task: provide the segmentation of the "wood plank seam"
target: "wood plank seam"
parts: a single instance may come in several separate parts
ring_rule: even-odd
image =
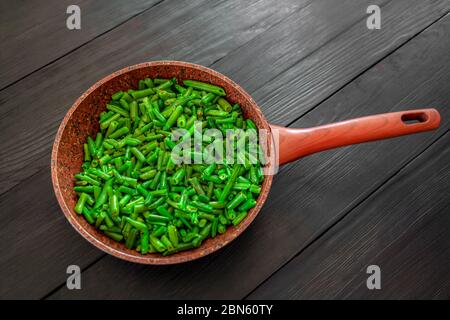
[[[382,189],[384,185],[388,183],[397,176],[410,165],[415,161],[423,154],[428,150],[446,135],[450,132],[450,129],[448,129],[430,144],[414,157],[411,159],[403,166],[396,171],[390,176],[383,181],[374,189],[370,193],[366,195],[359,201],[356,204],[345,210],[345,213],[333,222],[304,246],[303,248],[288,260],[268,277],[254,288],[253,290],[246,295],[243,299],[247,299],[251,295],[278,272],[303,253],[310,247],[324,236],[331,230],[335,228],[341,221],[359,207],[381,189]]]
[[[400,168],[362,199],[348,209],[345,209],[346,212],[335,221],[331,223],[328,227],[310,241],[295,255],[263,281],[254,289],[243,298],[246,299],[273,276],[287,265],[293,260],[300,255],[332,229],[336,226],[347,216],[361,205],[369,198],[386,184],[396,177],[399,173],[416,160],[425,152],[446,135],[450,130],[447,130],[437,138],[430,144],[414,157],[411,159]],[[444,19],[450,13],[448,11],[404,43],[366,69],[333,93],[324,99],[314,107],[310,109],[288,125],[289,127],[304,116],[311,112],[338,92],[383,60],[387,58],[409,42],[424,32],[436,23]]]
[[[386,55],[379,59],[361,72],[352,78],[347,82],[332,93],[320,101],[314,106],[303,113],[298,117],[285,126],[290,127],[296,122],[303,117],[312,112],[334,96],[341,90],[363,75],[366,72],[396,52],[415,38],[430,28],[431,26],[445,18],[450,12],[447,12],[434,21],[418,32],[412,37],[408,39]],[[287,166],[284,166],[279,168],[279,173],[283,172]]]
[[[91,39],[72,49],[68,51],[62,55],[58,57],[30,72],[23,76],[22,76],[8,84],[0,88],[0,92],[23,80],[33,74],[58,61],[68,55],[90,43],[117,28],[133,19],[138,16],[148,11],[166,0],[161,0],[147,8],[133,15],[109,29],[97,35]]]
[[[390,56],[395,53],[415,38],[425,32],[436,23],[442,20],[448,15],[450,14],[450,11],[445,13],[441,16],[422,29],[414,35],[401,44],[386,55],[382,57],[366,68],[361,72],[356,75],[336,90],[321,100],[315,105],[311,108],[307,110],[298,117],[293,120],[285,126],[290,127],[296,122],[303,117],[312,112],[334,96],[340,91],[347,86],[360,77],[366,72]],[[279,168],[279,173],[283,172],[286,168],[288,167],[284,166]],[[297,63],[293,65],[290,67],[294,67]],[[282,72],[288,71],[289,69]]]
[[[261,83],[260,88],[282,75],[284,73],[295,67],[313,55],[318,52],[330,43],[334,41],[340,37],[340,36],[353,28],[366,19],[364,15],[363,17],[347,27],[326,42],[319,46],[313,50],[296,62],[288,67],[280,71],[280,73],[272,77]],[[285,126],[289,126],[296,121],[301,118],[304,114],[303,114]],[[379,6],[382,8],[389,4],[393,0],[390,0]],[[336,92],[340,90],[340,87]],[[394,51],[397,49],[396,47]],[[319,104],[323,102],[321,101]],[[221,59],[217,60],[220,61]]]
[[[45,300],[64,287],[67,284],[64,282],[62,283],[40,298],[37,299],[39,300]],[[94,265],[102,259],[108,254],[105,253],[101,255],[96,259],[95,259],[85,267],[81,269],[81,273],[85,272],[88,269],[92,266]]]
[[[362,21],[366,19],[364,15],[362,18],[356,21],[331,38],[326,42],[316,48],[303,57],[295,63],[291,65],[287,68],[283,69],[276,75],[270,78],[267,78],[264,82],[260,82],[260,84],[258,88],[262,87],[266,84],[273,80],[297,65],[320,50],[329,43],[333,41],[341,35],[344,34]],[[225,58],[229,55],[237,51],[241,48],[245,46],[249,41],[231,51],[224,56],[217,59],[207,66],[213,68],[215,64],[216,64]],[[276,24],[272,26],[257,37],[262,36],[273,28],[284,21],[281,21]],[[285,20],[292,15],[298,12],[307,7],[311,3],[309,3],[303,7],[299,10],[286,17]],[[384,7],[393,0],[389,0],[381,5],[380,4],[380,8]]]
[[[68,55],[90,43],[133,19],[138,16],[145,13],[151,9],[165,1],[166,0],[161,0],[150,7],[134,15],[128,19],[120,23],[113,28],[111,28],[79,46],[69,51],[63,55],[42,66],[37,69],[1,88],[0,87],[0,92],[23,80],[31,75],[52,64],[58,61]],[[222,57],[215,60],[211,63],[205,66],[210,67],[220,61],[228,55],[234,52],[244,46],[249,42],[253,40],[253,38],[245,42],[240,45]],[[300,7],[296,10],[284,17],[286,19],[308,7],[313,0],[309,0],[304,6]],[[270,26],[270,27],[262,33],[259,36],[265,33],[283,22],[285,20],[281,20]],[[4,119],[8,114],[7,113],[2,115]],[[386,3],[393,1],[390,0]],[[342,31],[345,32],[346,30]]]
[[[448,130],[444,133],[435,141],[419,154],[416,158],[420,157],[422,159],[416,159],[410,162],[395,173],[395,177],[389,181],[390,186],[388,188],[392,186],[405,184],[405,179],[408,179],[410,173],[416,171],[413,169],[419,170],[424,167],[429,169],[430,164],[425,161],[430,161],[430,155],[436,154],[439,151],[443,151],[442,158],[440,153],[437,160],[445,163],[445,154],[449,155],[448,154],[448,150],[444,149],[445,150],[439,149],[439,145],[442,147],[449,138],[450,137],[449,132],[450,130]],[[429,206],[425,210],[421,211],[422,213],[421,217],[416,217],[414,221],[409,223],[404,229],[400,230],[401,233],[395,234],[395,238],[392,238],[392,234],[389,242],[383,245],[381,251],[377,251],[377,255],[371,255],[371,260],[377,261],[377,257],[381,257],[385,251],[389,251],[390,248],[397,245],[396,242],[413,229],[414,225],[420,225],[423,220],[427,217],[433,214],[433,209],[429,209]],[[385,192],[386,186],[387,185],[383,185],[381,189],[377,191],[373,194],[366,200],[352,210],[352,212],[356,210],[356,214],[352,214],[352,216],[347,216],[346,220],[350,226],[342,224],[345,222],[340,223],[335,229],[338,229],[332,234],[336,234],[344,232],[341,230],[346,230],[345,233],[349,233],[349,230],[353,230],[354,225],[351,225],[353,219],[357,219],[360,217],[356,215],[362,214],[360,206],[367,207],[367,201],[372,202],[376,201],[376,199],[380,197],[383,198],[383,195],[390,194]],[[315,250],[319,251],[323,250],[323,245],[332,239],[328,234],[324,239],[318,242],[319,244],[302,253],[299,259],[292,260],[291,264],[286,266],[286,268],[291,267],[291,271],[293,266],[298,265],[298,261],[306,261],[301,257],[305,254],[314,255]],[[336,292],[335,291],[334,298],[337,294],[339,299],[352,299],[351,291],[344,295],[340,295],[349,285],[353,279],[357,278],[357,275],[353,276],[347,275],[346,279],[346,283],[343,288]],[[256,298],[254,294],[249,294],[248,299],[260,299],[262,298],[255,289],[256,294]],[[421,186],[422,180],[417,181],[416,190],[420,190]],[[438,170],[445,174],[447,167],[438,167]],[[437,297],[441,291],[440,289],[436,291],[435,290],[433,298]],[[429,192],[427,189],[422,188],[422,192],[424,195]],[[358,270],[365,275],[365,267]],[[325,273],[322,267],[317,275]],[[423,179],[424,184],[426,185],[427,183],[426,179]],[[441,194],[434,194],[440,198]],[[436,175],[436,172],[435,172],[429,176]],[[401,201],[399,198],[399,203],[402,203],[403,199]],[[328,296],[324,299],[328,299],[331,297]],[[373,297],[377,298],[379,296],[375,295]],[[366,288],[363,284],[361,287]],[[422,172],[426,172],[426,170],[422,170]],[[448,208],[448,200],[446,208]],[[310,283],[314,283],[312,279]],[[447,212],[445,209],[443,212]],[[317,278],[311,278],[315,280]],[[365,297],[361,299],[367,299]],[[440,182],[442,183],[445,179]],[[415,184],[410,185],[414,186]],[[432,191],[429,193],[432,194]],[[283,273],[286,274],[286,271]],[[434,157],[431,158],[435,159]]]
[[[366,72],[393,54],[406,45],[415,38],[421,34],[426,31],[436,23],[442,20],[448,15],[450,14],[450,11],[448,11],[425,27],[394,49],[370,65],[352,78],[333,92],[320,101],[314,106],[307,110],[302,114],[286,125],[289,127],[296,122],[301,118],[313,111],[317,108],[323,103],[331,98],[337,93],[355,80],[361,76]]]

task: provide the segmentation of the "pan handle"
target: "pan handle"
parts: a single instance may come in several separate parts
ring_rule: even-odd
[[[371,141],[378,140],[433,130],[439,127],[440,123],[440,113],[435,109],[420,109],[374,115],[325,125],[311,128],[299,129],[295,129],[271,125],[272,131],[275,135],[279,133],[279,164],[285,164],[310,154],[334,148]]]

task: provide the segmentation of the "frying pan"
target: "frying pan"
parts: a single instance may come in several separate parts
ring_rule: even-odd
[[[269,124],[253,99],[237,84],[225,76],[213,70],[196,64],[174,61],[155,61],[131,66],[115,72],[96,83],[77,99],[64,118],[57,133],[52,150],[51,167],[52,180],[55,194],[62,210],[70,223],[81,235],[98,248],[118,258],[144,264],[173,264],[189,261],[208,255],[229,243],[242,233],[256,217],[266,200],[272,183],[273,175],[266,175],[255,207],[250,210],[246,218],[237,227],[229,227],[225,233],[207,240],[198,248],[168,256],[157,254],[142,255],[136,251],[127,249],[122,243],[115,242],[87,223],[83,217],[75,213],[73,209],[77,200],[74,190],[74,175],[79,172],[83,161],[83,144],[88,135],[92,135],[98,131],[98,116],[106,109],[106,105],[112,94],[118,91],[137,87],[139,79],[148,78],[171,78],[175,77],[179,80],[191,79],[206,82],[223,87],[230,102],[240,104],[246,118],[251,118],[259,128],[269,133],[267,141],[262,146],[270,160],[264,168],[268,174],[269,169],[295,160],[313,153],[342,146],[383,139],[432,130],[438,128],[440,123],[440,115],[436,109],[425,109],[404,111],[370,116],[311,128],[299,129],[285,128]]]

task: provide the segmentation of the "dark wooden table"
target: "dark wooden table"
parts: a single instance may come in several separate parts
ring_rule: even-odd
[[[66,8],[75,1],[64,0],[27,1],[0,1],[1,20],[0,84],[0,298],[64,299],[69,298],[136,298],[140,299],[189,298],[283,299],[344,298],[378,299],[383,298],[450,298],[450,2],[446,0],[254,0],[247,1],[161,0],[86,0],[76,0],[81,9],[81,30],[67,30],[66,25]],[[360,116],[414,108],[437,107],[443,116],[441,128],[433,132],[339,149],[314,155],[283,167],[276,177],[267,204],[249,229],[229,246],[212,255],[190,263],[165,267],[135,265],[108,256],[88,243],[68,224],[54,197],[50,177],[50,151],[57,128],[66,112],[78,96],[98,79],[125,66],[156,59],[173,59],[199,63],[226,74],[247,89],[272,123],[293,127],[307,127]],[[66,285],[66,267],[77,264],[82,270],[82,290],[67,290]],[[368,5],[381,7],[381,30],[369,30],[366,25]],[[368,265],[378,265],[381,269],[381,290],[367,290]]]

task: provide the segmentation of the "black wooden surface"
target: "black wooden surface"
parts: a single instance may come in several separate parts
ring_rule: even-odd
[[[45,3],[34,1],[16,1],[12,7],[10,1],[1,1],[0,6],[0,12],[2,12],[1,27],[1,34],[2,50],[0,50],[0,65],[2,73],[0,80],[0,88],[7,86],[62,57],[70,52],[105,33],[157,4],[158,0],[127,0],[127,5],[123,7],[123,1],[117,0],[83,0],[75,2],[67,0],[45,0]],[[70,4],[75,4],[82,8],[82,32],[74,32],[64,27],[67,15],[66,10]]]
[[[446,134],[426,149],[417,159],[400,170],[385,184],[363,202],[352,209],[348,215],[318,241],[296,257],[251,294],[249,298],[262,299],[278,298],[287,299],[298,299],[393,298],[413,299],[417,297],[440,298],[450,299],[449,288],[450,278],[447,264],[435,263],[447,260],[450,247],[448,228],[450,221],[450,192],[448,188],[448,182],[450,178],[450,133]],[[375,263],[383,267],[382,290],[367,290],[365,273],[367,266]]]
[[[2,12],[1,35],[2,40],[0,94],[0,218],[0,298],[251,298],[395,298],[450,298],[449,276],[450,222],[449,166],[450,68],[450,3],[445,0],[341,0],[338,7],[334,0],[232,1],[128,1],[78,1],[82,11],[82,31],[70,31],[65,28],[66,1],[44,0],[38,6],[30,1],[13,2]],[[76,98],[99,78],[126,65],[157,59],[178,59],[203,64],[229,76],[250,92],[271,122],[294,127],[306,127],[366,115],[412,108],[437,107],[442,114],[442,126],[438,131],[330,151],[308,157],[282,168],[276,177],[267,204],[249,229],[229,246],[208,257],[182,265],[159,267],[135,265],[107,256],[83,240],[64,219],[53,194],[49,169],[51,144],[62,117]],[[366,288],[366,267],[373,263],[382,268],[382,290],[372,292]],[[66,290],[66,267],[77,263],[82,269],[82,290]],[[380,30],[367,30],[366,9],[371,3],[381,6],[382,26]]]

